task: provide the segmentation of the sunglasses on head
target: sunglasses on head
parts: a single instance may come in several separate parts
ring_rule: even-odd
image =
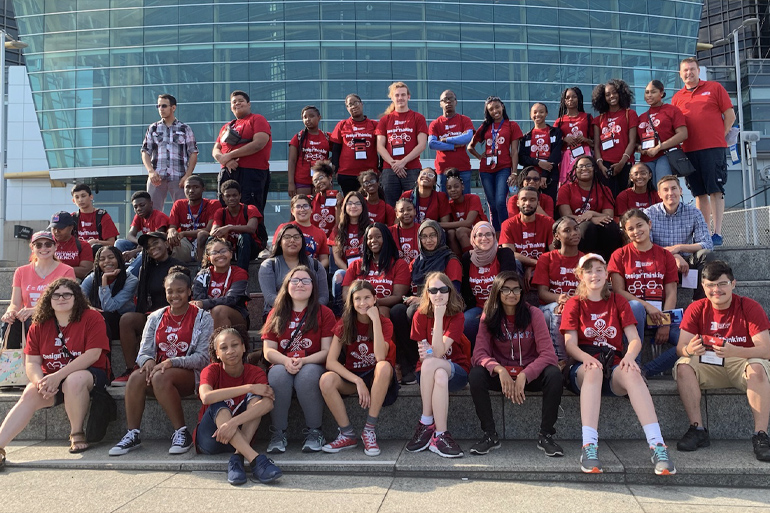
[[[443,287],[435,288],[428,288],[428,292],[431,294],[439,294],[437,293],[445,294],[449,293],[450,289],[448,286],[441,286]]]

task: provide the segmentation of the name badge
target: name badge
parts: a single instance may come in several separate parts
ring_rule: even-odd
[[[367,158],[366,149],[366,145],[365,141],[354,141],[355,160],[366,160]]]
[[[405,154],[405,147],[403,143],[401,143],[397,145],[392,145],[392,156],[404,156]]]
[[[720,366],[724,366],[724,359],[720,357],[716,356],[716,353],[712,351],[707,351],[702,355],[700,357],[700,363],[711,365]]]
[[[298,350],[290,352],[289,352],[285,355],[290,358],[301,358],[305,357],[305,351],[303,350]]]
[[[644,150],[650,149],[654,147],[655,145],[655,139],[654,135],[650,137],[644,137],[642,140],[641,148]]]
[[[571,149],[571,154],[573,158],[574,159],[581,156],[585,154],[585,150],[583,146],[581,145],[582,146],[578,146]]]
[[[606,140],[602,140],[602,150],[606,150],[614,147],[615,143],[614,144],[614,139],[611,138]]]
[[[347,260],[348,267],[350,267],[352,263],[358,260],[362,260],[360,256],[357,257],[352,257],[347,259]]]
[[[335,197],[327,197],[324,205],[327,207],[336,207],[337,203],[337,198]]]
[[[702,335],[702,342],[705,348],[707,348],[706,352],[700,356],[700,362],[711,365],[724,366],[724,359],[716,355],[715,351],[713,351],[713,347],[722,347],[725,343],[724,339],[718,337],[706,335]]]
[[[497,163],[497,156],[487,156],[486,159],[486,164],[489,166],[496,165]]]
[[[655,308],[661,311],[662,311],[662,301],[652,300],[648,300],[647,302]]]

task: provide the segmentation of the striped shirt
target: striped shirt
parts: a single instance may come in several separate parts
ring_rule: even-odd
[[[176,119],[168,127],[163,120],[151,124],[148,129],[142,147],[142,151],[151,155],[152,166],[161,177],[170,180],[178,180],[185,174],[190,154],[198,153],[197,145],[192,128]]]

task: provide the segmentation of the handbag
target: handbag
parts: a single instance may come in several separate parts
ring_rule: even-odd
[[[86,430],[86,441],[89,443],[97,443],[104,439],[109,423],[117,420],[117,405],[113,397],[108,393],[104,387],[94,387],[90,394],[91,398],[91,402]]]
[[[25,330],[25,324],[21,321],[22,339],[22,347],[18,349],[7,349],[8,341],[11,330],[9,325],[5,332],[0,348],[0,386],[5,387],[25,387],[29,381],[27,377],[24,362],[24,346],[26,341]]]
[[[670,167],[675,174],[680,177],[686,177],[694,173],[695,169],[683,150],[678,146],[664,150],[665,155],[668,160]],[[651,119],[650,125],[657,139],[662,142],[660,137]]]

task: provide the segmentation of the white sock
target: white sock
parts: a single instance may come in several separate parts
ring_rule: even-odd
[[[420,423],[426,426],[431,426],[434,422],[434,418],[433,416],[429,416],[421,415]]]
[[[586,426],[582,426],[582,431],[583,445],[592,444],[598,444],[598,432],[596,429]]]
[[[653,447],[660,443],[660,444],[664,444],[664,442],[660,429],[659,423],[656,422],[643,426],[646,438],[650,447]]]
[[[433,435],[435,437],[437,437],[443,434],[445,432],[443,431],[435,431]]]

